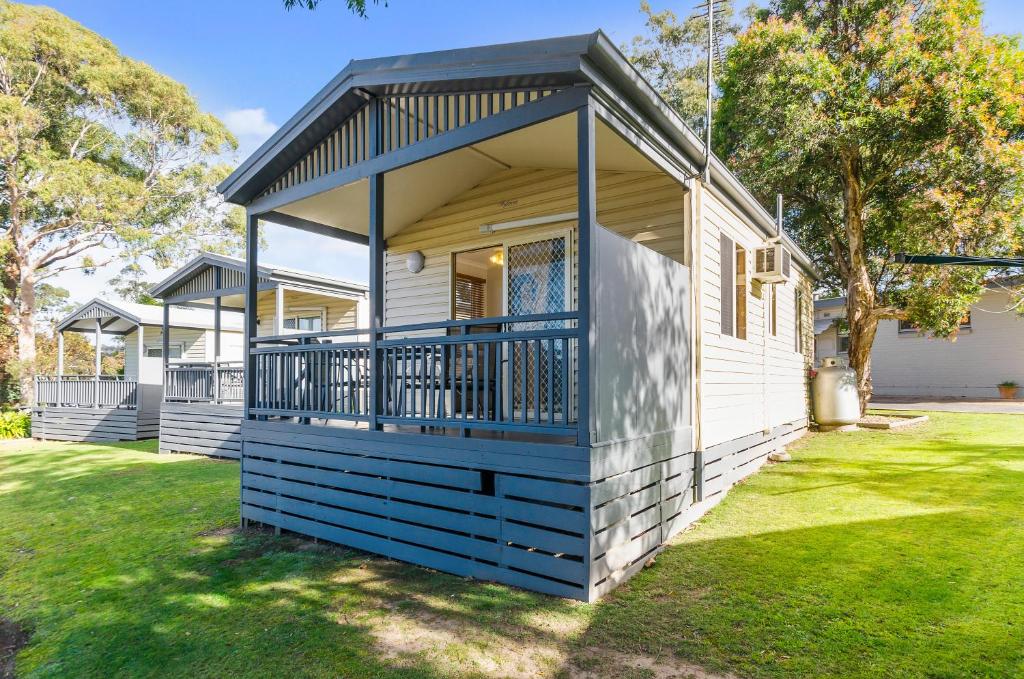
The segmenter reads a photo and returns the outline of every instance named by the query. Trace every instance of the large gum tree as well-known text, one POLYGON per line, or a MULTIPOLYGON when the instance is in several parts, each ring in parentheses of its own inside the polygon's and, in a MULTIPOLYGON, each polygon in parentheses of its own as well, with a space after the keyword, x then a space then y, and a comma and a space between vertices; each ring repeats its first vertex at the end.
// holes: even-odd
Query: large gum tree
POLYGON ((15 366, 3 366, 20 377, 22 400, 30 399, 36 356, 36 292, 43 282, 67 271, 110 268, 136 275, 147 258, 163 268, 200 246, 225 248, 237 243, 242 232, 239 214, 224 208, 214 188, 228 170, 218 159, 236 147, 236 141, 219 120, 201 110, 192 94, 182 85, 145 64, 122 55, 112 43, 51 9, 0 1, 0 291, 17 343, 15 366))
POLYGON ((1024 58, 1017 38, 984 33, 981 6, 974 0, 774 0, 730 49, 720 84, 722 95, 715 130, 718 144, 747 183, 767 201, 779 191, 787 200, 786 224, 825 272, 824 287, 846 294, 850 338, 849 361, 857 376, 862 408, 869 402, 872 386, 870 353, 880 319, 903 318, 940 337, 954 336, 964 312, 980 293, 986 270, 966 267, 911 267, 892 264, 893 253, 1005 254, 1018 249, 1024 178, 1024 58))

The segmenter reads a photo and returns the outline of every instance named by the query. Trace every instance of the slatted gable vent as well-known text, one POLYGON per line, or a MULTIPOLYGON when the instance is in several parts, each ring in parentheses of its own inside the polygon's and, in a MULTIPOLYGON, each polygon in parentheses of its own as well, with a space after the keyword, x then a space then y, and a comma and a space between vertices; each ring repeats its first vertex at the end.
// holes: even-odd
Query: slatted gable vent
POLYGON ((457 274, 455 289, 455 320, 464 320, 485 317, 485 296, 486 282, 482 279, 464 274, 457 274))
POLYGON ((733 240, 724 234, 720 235, 720 260, 721 320, 721 333, 724 335, 735 336, 734 320, 734 305, 736 276, 734 271, 735 253, 735 248, 733 240))

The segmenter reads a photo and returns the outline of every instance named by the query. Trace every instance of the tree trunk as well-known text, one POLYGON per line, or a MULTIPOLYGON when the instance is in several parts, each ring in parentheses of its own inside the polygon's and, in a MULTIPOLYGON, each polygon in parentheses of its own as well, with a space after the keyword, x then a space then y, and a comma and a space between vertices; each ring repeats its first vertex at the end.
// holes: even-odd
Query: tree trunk
POLYGON ((22 275, 20 282, 16 307, 16 315, 15 319, 18 337, 19 381, 21 392, 21 401, 23 405, 33 405, 35 396, 34 391, 34 379, 36 372, 36 330, 34 321, 36 302, 34 277, 22 275))
POLYGON ((862 414, 866 411, 872 392, 871 361, 871 350, 877 329, 878 319, 875 313, 875 291, 869 274, 864 235, 864 203, 859 152, 851 151, 843 154, 844 216, 849 256, 847 282, 847 319, 849 327, 849 364, 856 374, 858 392, 862 414))

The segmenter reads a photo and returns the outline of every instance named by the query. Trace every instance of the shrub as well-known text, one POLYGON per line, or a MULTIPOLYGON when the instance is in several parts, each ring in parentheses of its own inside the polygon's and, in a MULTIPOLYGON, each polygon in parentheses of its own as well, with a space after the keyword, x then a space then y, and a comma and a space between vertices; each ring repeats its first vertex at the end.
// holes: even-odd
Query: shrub
POLYGON ((31 421, 29 412, 10 410, 0 412, 0 440, 9 439, 28 438, 31 433, 31 421))

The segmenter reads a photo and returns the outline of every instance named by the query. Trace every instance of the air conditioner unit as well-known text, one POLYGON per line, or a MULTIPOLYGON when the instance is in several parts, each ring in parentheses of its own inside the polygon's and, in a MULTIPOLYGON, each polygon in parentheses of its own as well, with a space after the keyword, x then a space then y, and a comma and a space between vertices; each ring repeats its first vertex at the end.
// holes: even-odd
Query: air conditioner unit
POLYGON ((757 248, 755 252, 755 267, 754 278, 766 283, 783 283, 789 280, 791 273, 791 253, 780 243, 773 243, 766 246, 757 248))

